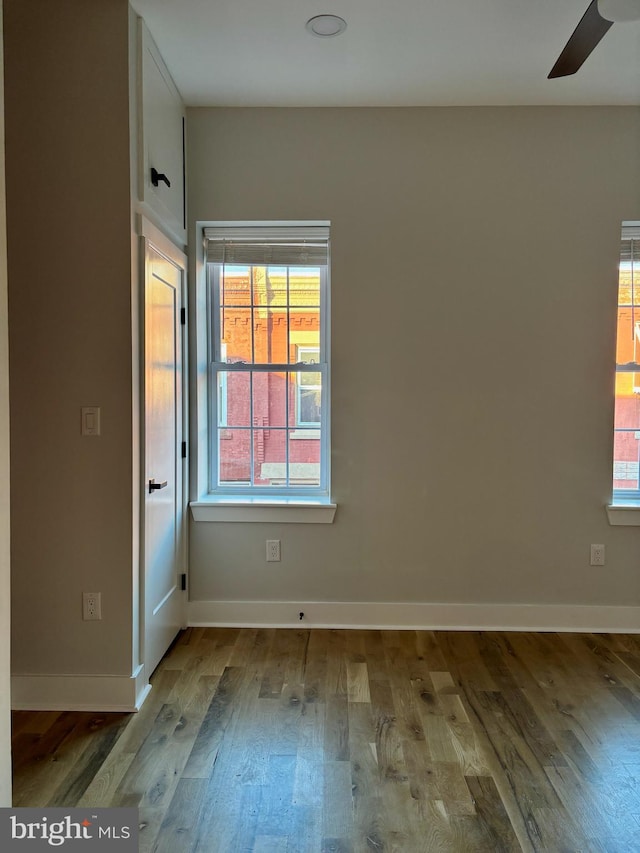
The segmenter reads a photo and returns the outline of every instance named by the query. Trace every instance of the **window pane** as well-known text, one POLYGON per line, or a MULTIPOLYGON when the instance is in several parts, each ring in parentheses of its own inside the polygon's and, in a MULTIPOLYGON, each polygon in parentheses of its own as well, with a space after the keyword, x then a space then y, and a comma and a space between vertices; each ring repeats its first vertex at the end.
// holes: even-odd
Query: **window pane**
POLYGON ((319 389, 301 388, 299 395, 299 407, 298 418, 300 424, 316 423, 320 424, 321 393, 319 389))
POLYGON ((618 300, 620 305, 632 305, 640 306, 640 278, 637 260, 634 265, 635 269, 632 270, 632 265, 629 261, 621 262, 619 269, 619 296, 618 300))
POLYGON ((301 388, 320 388, 321 384, 321 374, 316 372, 306 372, 298 372, 298 381, 301 388))
POLYGON ((620 372, 616 374, 615 391, 615 426, 616 430, 625 429, 640 430, 640 388, 638 384, 640 380, 640 374, 632 372, 620 372))
POLYGON ((320 372, 298 371, 290 374, 289 410, 289 426, 302 426, 319 427, 321 422, 322 377, 320 372))
POLYGON ((249 306, 251 303, 251 286, 250 267, 233 265, 226 265, 221 268, 221 287, 220 302, 221 306, 249 306))
POLYGON ((614 452, 613 489, 638 489, 638 466, 640 446, 640 374, 632 372, 618 372, 616 377, 614 452))
POLYGON ((220 409, 226 416, 226 420, 222 420, 219 413, 219 424, 231 427, 251 426, 250 392, 251 376, 249 372, 222 371, 218 374, 220 409))
POLYGON ((301 363, 310 364, 319 363, 320 359, 320 335, 319 324, 315 322, 315 314, 308 315, 310 321, 307 325, 311 328, 305 330, 304 323, 297 323, 297 316, 291 317, 290 342, 290 363, 301 363))
POLYGON ((286 374, 273 372, 256 372, 253 376, 253 425, 257 427, 266 427, 270 426, 281 427, 286 426, 286 374))
POLYGON ((301 361, 308 363, 319 361, 320 338, 320 313, 318 308, 310 307, 306 308, 291 308, 289 319, 290 343, 290 363, 301 361))
POLYGON ((289 302, 292 308, 303 306, 320 306, 320 272, 319 268, 300 268, 290 267, 289 273, 290 277, 289 286, 289 302))
POLYGON ((287 363, 288 319, 286 307, 272 307, 254 308, 254 351, 255 363, 287 363))
POLYGON ((251 458, 251 431, 247 429, 218 429, 219 466, 219 485, 246 485, 250 484, 251 458))
POLYGON ((266 307, 287 306, 287 267, 261 267, 253 266, 253 304, 258 307, 266 307))
POLYGON ((616 363, 621 364, 637 361, 637 348, 640 335, 640 308, 634 309, 630 307, 619 307, 617 321, 617 340, 616 363))
POLYGON ((290 485, 301 486, 320 486, 320 433, 318 429, 308 430, 301 430, 289 431, 289 475, 290 485), (301 437, 305 432, 309 432, 309 438, 301 437))
POLYGON ((221 318, 220 338, 224 349, 226 345, 226 359, 228 363, 247 362, 252 363, 251 314, 251 309, 239 308, 221 308, 221 318))
POLYGON ((254 433, 254 446, 255 484, 260 486, 286 486, 286 429, 256 429, 254 433))
POLYGON ((320 361, 320 355, 319 340, 316 344, 315 335, 304 335, 308 342, 304 345, 297 343, 296 338, 301 336, 293 336, 296 347, 296 355, 295 359, 296 363, 303 363, 309 365, 318 364, 320 361))
POLYGON ((615 432, 614 437, 613 488, 617 490, 637 490, 639 486, 639 453, 640 439, 635 436, 640 436, 640 432, 615 432))
POLYGON ((256 363, 287 363, 288 324, 287 301, 288 272, 286 267, 253 267, 253 288, 254 310, 253 320, 254 340, 254 357, 256 363))

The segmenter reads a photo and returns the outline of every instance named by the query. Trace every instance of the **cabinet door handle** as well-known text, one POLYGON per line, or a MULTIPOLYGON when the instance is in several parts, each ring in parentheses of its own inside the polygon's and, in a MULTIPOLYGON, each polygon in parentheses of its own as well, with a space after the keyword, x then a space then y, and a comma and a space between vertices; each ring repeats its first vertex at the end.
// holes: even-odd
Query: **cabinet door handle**
POLYGON ((159 173, 154 167, 151 167, 150 174, 151 172, 151 181, 152 185, 156 187, 159 186, 159 182, 161 181, 165 183, 167 187, 171 186, 170 180, 168 179, 167 175, 163 173, 159 173))
POLYGON ((149 490, 149 494, 153 493, 153 491, 159 490, 164 488, 168 485, 167 481, 162 482, 158 484, 154 479, 150 479, 148 486, 149 490))

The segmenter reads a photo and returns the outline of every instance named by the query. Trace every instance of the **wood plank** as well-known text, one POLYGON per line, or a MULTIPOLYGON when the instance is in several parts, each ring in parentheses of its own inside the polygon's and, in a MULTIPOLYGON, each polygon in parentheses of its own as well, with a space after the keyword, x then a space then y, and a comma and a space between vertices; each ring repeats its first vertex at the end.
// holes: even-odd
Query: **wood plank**
POLYGON ((429 671, 447 671, 448 668, 438 640, 438 633, 431 631, 416 631, 416 650, 419 658, 425 662, 429 671))
POLYGON ((178 783, 170 804, 164 816, 158 835, 157 845, 155 849, 156 853, 175 853, 179 851, 186 853, 194 849, 197 839, 197 831, 206 784, 206 780, 182 778, 178 783))
POLYGON ((326 703, 326 711, 324 741, 324 747, 327 761, 335 761, 340 762, 349 760, 349 744, 348 703, 347 694, 328 696, 326 703))
POLYGON ((426 742, 404 741, 403 746, 403 754, 409 782, 409 792, 412 800, 424 803, 428 801, 442 801, 443 797, 438 784, 436 766, 426 742))
POLYGON ((346 839, 331 837, 326 837, 322 839, 321 853, 354 853, 354 848, 350 838, 346 839))
POLYGON ((376 681, 384 681, 388 680, 388 668, 383 641, 383 632, 378 630, 367 631, 365 637, 365 647, 366 659, 368 664, 369 678, 376 681))
POLYGON ((67 803, 80 801, 109 756, 127 724, 130 715, 126 714, 109 715, 99 724, 95 724, 90 727, 89 744, 73 763, 73 772, 68 774, 47 803, 48 807, 64 807, 67 803))
POLYGON ((431 671, 429 675, 435 691, 438 695, 443 694, 457 694, 459 690, 458 686, 456 685, 450 672, 446 671, 431 671))
POLYGON ((98 715, 87 712, 62 712, 52 726, 42 735, 19 735, 14 750, 14 805, 21 806, 28 802, 42 807, 58 799, 58 791, 70 790, 70 796, 76 796, 90 784, 92 778, 87 773, 87 767, 91 766, 96 773, 101 762, 110 753, 110 747, 101 753, 101 739, 106 737, 106 743, 111 746, 116 742, 124 727, 123 715, 98 715), (28 749, 25 743, 25 737, 30 738, 28 749), (98 762, 91 763, 98 753, 98 762), (113 726, 113 733, 108 732, 113 726))
POLYGON ((349 761, 325 761, 324 766, 323 793, 322 826, 322 834, 325 839, 331 838, 342 839, 352 838, 353 824, 353 807, 351 797, 346 795, 351 789, 351 767, 349 761))
POLYGON ((101 807, 106 803, 111 804, 114 800, 116 792, 135 758, 135 753, 113 750, 94 777, 89 786, 75 804, 68 798, 64 806, 74 805, 81 807, 101 807))
POLYGON ((324 702, 326 698, 328 639, 328 632, 324 630, 315 630, 310 632, 309 644, 307 650, 307 654, 303 676, 305 703, 324 702))
POLYGON ((368 670, 366 662, 357 662, 347 661, 347 695, 349 703, 370 703, 371 699, 369 689, 369 681, 368 670))
POLYGON ((234 712, 234 702, 237 698, 244 682, 244 669, 235 667, 226 669, 221 677, 210 705, 200 727, 183 774, 185 778, 208 778, 213 768, 219 747, 224 737, 225 731, 234 712))
POLYGON ((448 815, 443 800, 436 800, 418 801, 414 804, 414 811, 412 817, 412 821, 421 828, 421 834, 416 849, 428 853, 432 851, 439 853, 447 853, 454 850, 463 849, 455 846, 455 831, 451 819, 448 815))
POLYGON ((21 734, 27 733, 36 734, 43 734, 54 724, 60 713, 59 711, 12 711, 11 716, 11 721, 12 737, 15 738, 21 734))
POLYGON ((448 665, 442 669, 450 671, 456 683, 464 682, 475 690, 484 691, 497 691, 497 686, 480 656, 475 636, 469 632, 448 632, 444 631, 437 634, 437 639, 448 665))
POLYGON ((327 638, 327 662, 326 685, 327 695, 347 695, 346 654, 346 636, 348 632, 341 630, 332 629, 328 631, 327 638))
POLYGON ((488 850, 515 853, 521 849, 514 830, 494 781, 491 776, 466 776, 466 782, 473 800, 484 847, 488 850))
POLYGON ((288 836, 260 836, 256 838, 253 848, 253 853, 286 853, 289 849, 289 840, 288 836))

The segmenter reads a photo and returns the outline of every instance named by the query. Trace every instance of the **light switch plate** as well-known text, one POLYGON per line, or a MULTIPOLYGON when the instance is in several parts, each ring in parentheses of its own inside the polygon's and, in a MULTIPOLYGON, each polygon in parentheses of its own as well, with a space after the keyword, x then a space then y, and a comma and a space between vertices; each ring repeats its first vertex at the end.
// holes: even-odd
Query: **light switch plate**
POLYGON ((86 406, 81 408, 81 431, 83 436, 100 436, 101 432, 100 427, 100 407, 96 406, 86 406))

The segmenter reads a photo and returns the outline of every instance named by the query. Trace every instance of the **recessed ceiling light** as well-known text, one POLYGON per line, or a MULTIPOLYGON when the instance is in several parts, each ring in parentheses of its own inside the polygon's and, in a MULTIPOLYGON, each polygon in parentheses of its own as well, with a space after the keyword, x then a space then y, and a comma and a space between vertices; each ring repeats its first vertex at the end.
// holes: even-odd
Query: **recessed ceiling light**
POLYGON ((338 16, 330 14, 323 14, 310 18, 306 24, 306 29, 314 35, 321 37, 330 37, 338 35, 346 29, 347 25, 345 20, 338 16))

